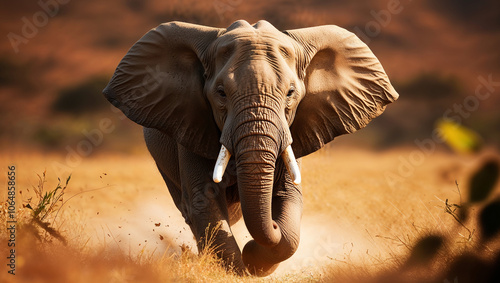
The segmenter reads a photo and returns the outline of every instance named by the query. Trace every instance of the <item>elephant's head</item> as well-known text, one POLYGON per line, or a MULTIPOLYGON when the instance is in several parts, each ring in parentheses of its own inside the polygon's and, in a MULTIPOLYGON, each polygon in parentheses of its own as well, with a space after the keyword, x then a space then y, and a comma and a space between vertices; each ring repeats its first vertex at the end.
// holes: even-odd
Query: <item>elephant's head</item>
MULTIPOLYGON (((108 100, 123 111, 130 119, 146 127, 158 129, 169 135, 186 148, 207 158, 235 156, 239 191, 243 216, 248 229, 254 240, 243 249, 243 258, 246 264, 266 272, 275 268, 276 264, 292 255, 298 243, 300 214, 283 216, 278 213, 300 203, 279 203, 272 200, 276 165, 283 153, 291 167, 296 166, 292 150, 298 158, 310 154, 340 135, 353 132, 363 127, 372 119, 382 113, 386 105, 398 97, 380 63, 367 46, 353 34, 336 26, 324 26, 280 32, 266 21, 260 21, 253 26, 244 21, 237 21, 225 30, 178 22, 162 24, 145 35, 131 48, 119 65, 111 81, 104 92, 108 100)), ((218 181, 222 178, 225 158, 220 158, 213 177, 218 181)), ((300 174, 296 168, 286 178, 289 185, 300 182, 300 174)))

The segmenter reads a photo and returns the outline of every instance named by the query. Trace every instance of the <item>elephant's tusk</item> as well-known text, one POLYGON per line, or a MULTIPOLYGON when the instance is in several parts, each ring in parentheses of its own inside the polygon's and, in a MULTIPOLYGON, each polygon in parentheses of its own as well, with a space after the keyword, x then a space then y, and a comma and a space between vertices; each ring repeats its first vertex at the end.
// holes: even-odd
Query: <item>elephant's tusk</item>
POLYGON ((285 150, 282 155, 282 157, 285 163, 287 169, 292 179, 293 183, 297 185, 301 183, 301 174, 291 146, 288 146, 285 150))
POLYGON ((226 168, 228 163, 231 156, 230 152, 227 149, 224 145, 221 145, 221 147, 216 163, 213 174, 213 180, 216 184, 217 183, 221 182, 226 168))

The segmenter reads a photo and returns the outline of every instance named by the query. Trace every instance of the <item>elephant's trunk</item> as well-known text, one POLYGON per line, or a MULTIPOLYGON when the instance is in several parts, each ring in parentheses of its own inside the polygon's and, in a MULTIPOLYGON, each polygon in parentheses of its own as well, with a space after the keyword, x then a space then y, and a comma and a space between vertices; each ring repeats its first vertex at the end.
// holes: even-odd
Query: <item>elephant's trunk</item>
MULTIPOLYGON (((274 204, 273 197, 273 189, 275 185, 276 165, 280 165, 279 172, 284 172, 285 165, 278 157, 291 142, 288 129, 284 129, 280 120, 272 111, 254 108, 252 120, 240 122, 235 130, 233 143, 237 169, 239 193, 243 217, 247 228, 254 240, 249 242, 243 250, 243 260, 253 274, 266 275, 272 273, 279 263, 292 255, 295 251, 298 245, 299 226, 301 213, 301 196, 298 202, 290 202, 288 196, 283 197, 279 196, 274 204)), ((292 178, 288 174, 287 182, 292 183, 292 178)), ((280 183, 280 187, 286 185, 280 183)), ((284 194, 291 194, 289 191, 284 194)))
POLYGON ((281 143, 283 139, 280 127, 279 118, 271 111, 256 107, 248 109, 242 113, 245 119, 241 119, 234 131, 234 140, 236 165, 237 171, 239 192, 242 212, 246 226, 255 241, 264 246, 272 247, 279 243, 281 237, 281 233, 279 227, 272 219, 272 209, 271 205, 274 180, 274 174, 277 157, 282 147, 281 143), (253 115, 246 115, 249 111, 253 115), (245 117, 250 116, 250 119, 245 117))
POLYGON ((272 218, 272 198, 274 179, 275 160, 276 160, 275 154, 264 150, 248 151, 236 157, 237 163, 238 185, 242 212, 246 226, 248 230, 256 242, 263 246, 272 247, 278 244, 281 238, 280 228, 272 218))
MULTIPOLYGON (((301 174, 291 146, 288 146, 285 150, 282 155, 286 167, 291 177, 294 184, 298 186, 301 182, 301 174)), ((215 183, 221 182, 226 168, 231 156, 231 155, 227 148, 223 145, 222 145, 217 159, 213 174, 213 179, 215 183)))

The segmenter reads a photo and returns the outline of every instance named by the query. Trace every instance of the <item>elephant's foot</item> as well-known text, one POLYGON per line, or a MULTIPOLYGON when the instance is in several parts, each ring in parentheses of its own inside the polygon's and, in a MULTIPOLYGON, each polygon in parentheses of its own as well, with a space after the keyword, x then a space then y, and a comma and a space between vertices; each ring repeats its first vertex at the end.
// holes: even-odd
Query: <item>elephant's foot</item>
POLYGON ((237 275, 240 276, 249 276, 254 274, 250 273, 248 269, 246 268, 241 259, 237 262, 239 263, 232 262, 228 265, 227 263, 225 266, 225 267, 228 271, 233 272, 237 275))
MULTIPOLYGON (((245 264, 243 262, 240 250, 226 220, 215 221, 215 225, 208 224, 202 237, 198 237, 198 252, 203 253, 207 252, 220 259, 219 264, 229 272, 233 272, 241 276, 246 276, 250 275, 246 268, 245 264)), ((196 235, 199 230, 193 229, 194 225, 191 225, 191 228, 196 235)))
POLYGON ((217 253, 214 255, 222 261, 220 263, 228 272, 233 273, 239 276, 247 276, 251 275, 244 264, 241 258, 237 259, 232 255, 228 257, 226 257, 220 254, 221 253, 217 253))
POLYGON ((240 276, 246 276, 250 275, 244 263, 243 262, 241 254, 237 246, 236 247, 237 250, 230 252, 226 250, 221 249, 221 247, 213 246, 212 249, 219 249, 215 252, 215 256, 220 259, 223 266, 228 272, 232 272, 240 276))
POLYGON ((254 239, 246 244, 242 252, 242 258, 245 265, 250 273, 250 274, 261 277, 267 276, 271 274, 276 270, 280 263, 269 263, 266 258, 262 256, 262 250, 261 252, 262 247, 257 244, 254 239))

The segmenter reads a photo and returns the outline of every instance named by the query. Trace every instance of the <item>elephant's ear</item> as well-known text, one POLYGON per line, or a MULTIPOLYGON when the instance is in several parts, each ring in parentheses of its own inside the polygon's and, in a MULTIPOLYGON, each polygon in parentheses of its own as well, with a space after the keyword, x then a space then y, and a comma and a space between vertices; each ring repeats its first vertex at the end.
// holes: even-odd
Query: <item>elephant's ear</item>
POLYGON ((293 140, 292 147, 297 156, 304 156, 319 149, 339 135, 350 133, 362 128, 384 111, 386 105, 396 100, 398 95, 389 80, 381 64, 368 47, 354 34, 336 26, 321 26, 317 27, 292 30, 284 32, 299 43, 300 56, 302 61, 297 64, 298 73, 305 81, 306 93, 299 105, 291 129, 293 140))
POLYGON ((154 128, 159 130, 174 138, 177 142, 196 153, 209 158, 216 158, 220 147, 219 138, 220 134, 212 115, 210 105, 203 94, 205 68, 203 62, 204 55, 208 47, 224 30, 180 22, 171 22, 163 24, 148 32, 132 46, 119 64, 110 82, 103 92, 105 96, 112 104, 118 108, 131 120, 145 127, 154 128))

